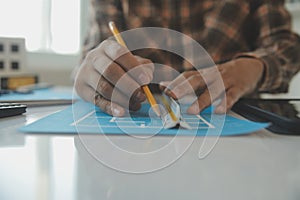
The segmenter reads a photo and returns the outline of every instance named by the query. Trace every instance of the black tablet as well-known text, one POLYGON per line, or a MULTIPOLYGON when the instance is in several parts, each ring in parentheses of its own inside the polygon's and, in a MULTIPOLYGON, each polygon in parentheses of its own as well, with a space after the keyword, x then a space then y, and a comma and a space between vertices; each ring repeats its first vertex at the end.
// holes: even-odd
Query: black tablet
POLYGON ((253 121, 264 122, 270 122, 271 124, 267 129, 275 133, 283 134, 296 135, 300 135, 300 99, 240 99, 233 107, 233 111, 243 116, 248 119, 253 121))

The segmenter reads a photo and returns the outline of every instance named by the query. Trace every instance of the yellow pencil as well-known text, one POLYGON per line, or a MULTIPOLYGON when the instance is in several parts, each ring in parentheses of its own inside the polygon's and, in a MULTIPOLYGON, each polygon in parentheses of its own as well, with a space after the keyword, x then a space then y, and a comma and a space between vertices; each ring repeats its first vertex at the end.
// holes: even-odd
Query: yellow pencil
MULTIPOLYGON (((160 110, 158 105, 149 88, 147 85, 143 85, 142 88, 146 96, 148 101, 150 104, 153 110, 156 114, 158 116, 160 116, 160 110)), ((126 45, 117 28, 114 22, 110 21, 112 22, 109 22, 109 26, 110 30, 116 39, 118 43, 125 47, 126 47, 126 45)))

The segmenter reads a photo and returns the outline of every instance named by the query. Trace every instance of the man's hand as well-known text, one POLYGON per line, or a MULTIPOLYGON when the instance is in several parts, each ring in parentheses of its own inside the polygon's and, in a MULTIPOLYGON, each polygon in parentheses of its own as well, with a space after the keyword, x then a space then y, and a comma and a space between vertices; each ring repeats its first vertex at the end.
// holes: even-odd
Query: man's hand
POLYGON ((239 98, 254 91, 262 77, 264 69, 264 65, 262 61, 254 58, 240 58, 233 60, 215 67, 208 68, 196 71, 187 71, 178 76, 174 81, 160 83, 166 87, 165 91, 167 95, 174 97, 172 98, 180 99, 189 94, 196 94, 198 99, 188 108, 187 112, 191 114, 197 114, 217 99, 223 96, 223 98, 219 105, 218 104, 214 112, 221 114, 229 110, 239 98), (222 80, 219 80, 217 74, 220 73, 222 80))
POLYGON ((90 52, 87 55, 76 75, 75 86, 77 92, 81 97, 87 101, 92 102, 101 108, 105 112, 114 116, 123 116, 126 108, 133 110, 137 110, 140 108, 141 104, 146 98, 140 86, 147 84, 149 84, 153 77, 154 66, 150 60, 135 56, 127 49, 116 42, 112 40, 105 40, 96 48, 90 52))

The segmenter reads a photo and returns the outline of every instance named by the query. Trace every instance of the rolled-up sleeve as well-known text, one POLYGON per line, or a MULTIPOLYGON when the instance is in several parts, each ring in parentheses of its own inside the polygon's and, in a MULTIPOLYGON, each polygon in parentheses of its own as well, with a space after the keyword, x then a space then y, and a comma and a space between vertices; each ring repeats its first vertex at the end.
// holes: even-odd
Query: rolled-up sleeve
POLYGON ((290 15, 282 3, 273 4, 269 3, 264 3, 256 11, 254 17, 255 23, 259 24, 259 36, 255 44, 256 48, 254 51, 245 53, 240 53, 235 57, 241 57, 245 56, 259 58, 264 64, 265 68, 263 77, 261 83, 257 89, 260 92, 274 93, 287 92, 288 90, 289 84, 292 78, 300 69, 300 39, 298 35, 292 32, 291 25, 291 17, 290 15))

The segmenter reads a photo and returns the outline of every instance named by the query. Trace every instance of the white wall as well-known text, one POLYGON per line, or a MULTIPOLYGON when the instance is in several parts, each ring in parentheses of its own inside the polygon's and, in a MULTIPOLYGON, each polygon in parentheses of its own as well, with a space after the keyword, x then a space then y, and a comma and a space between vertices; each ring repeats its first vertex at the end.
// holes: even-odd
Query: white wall
MULTIPOLYGON (((292 98, 300 98, 300 92, 299 88, 300 84, 300 71, 292 80, 290 86, 289 91, 287 94, 269 95, 264 95, 267 97, 273 97, 292 98)), ((300 3, 295 4, 297 5, 287 5, 287 7, 291 14, 293 18, 293 27, 294 31, 300 34, 300 3)))
POLYGON ((28 53, 27 60, 28 58, 28 71, 32 73, 37 74, 40 82, 44 82, 51 83, 55 85, 68 86, 72 86, 73 84, 72 80, 71 79, 71 75, 74 68, 78 66, 79 62, 79 55, 66 55, 68 56, 62 55, 53 54, 35 53, 28 53))

